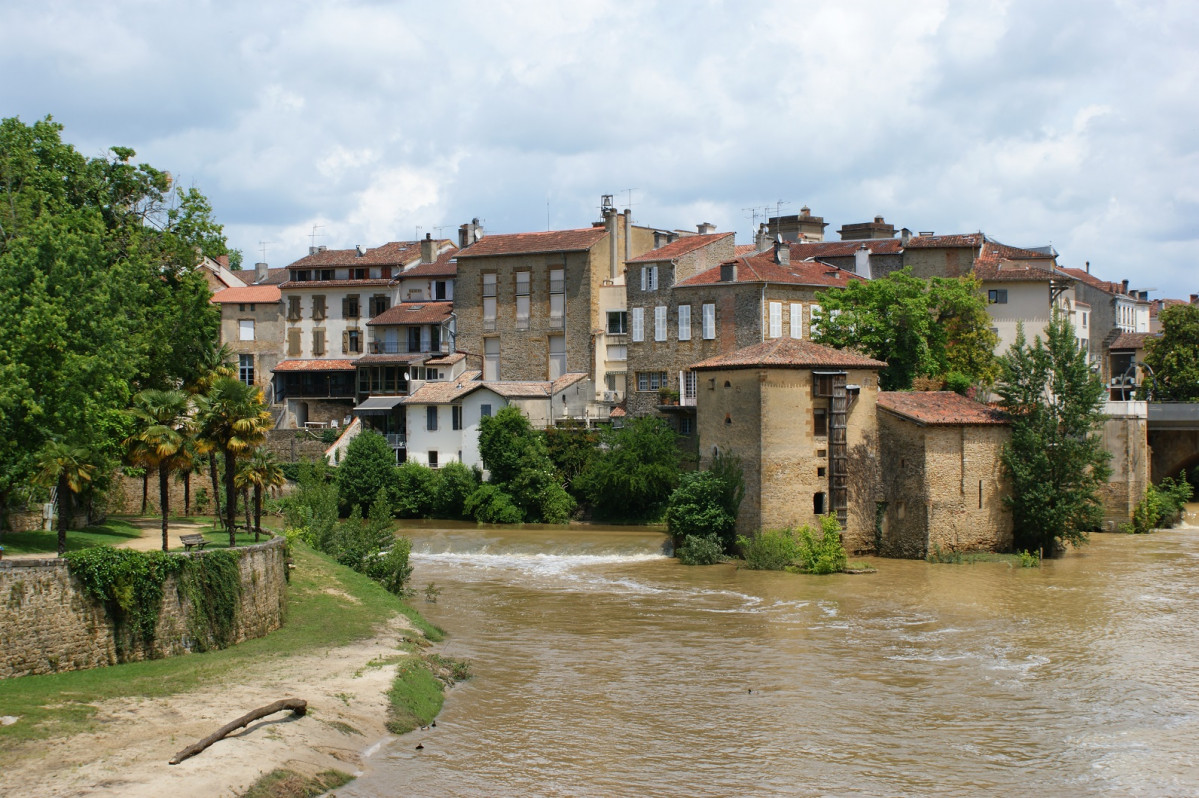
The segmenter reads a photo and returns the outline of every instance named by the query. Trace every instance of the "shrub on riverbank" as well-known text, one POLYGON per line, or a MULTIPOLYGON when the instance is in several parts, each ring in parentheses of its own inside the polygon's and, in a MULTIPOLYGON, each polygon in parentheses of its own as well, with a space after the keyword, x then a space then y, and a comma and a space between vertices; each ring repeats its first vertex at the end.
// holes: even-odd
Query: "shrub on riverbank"
POLYGON ((745 567, 752 570, 784 570, 797 573, 822 574, 842 572, 847 568, 847 555, 841 541, 841 530, 836 518, 832 514, 821 517, 821 532, 819 538, 807 524, 797 529, 765 530, 753 537, 738 536, 737 541, 745 561, 745 567))
POLYGON ((727 560, 721 543, 715 536, 695 535, 686 535, 681 546, 676 551, 676 555, 682 565, 710 565, 719 563, 727 560))
POLYGON ((744 491, 743 473, 738 459, 719 454, 707 471, 682 474, 678 487, 671 493, 666 512, 666 522, 674 544, 682 550, 686 545, 686 537, 694 537, 698 539, 713 538, 725 554, 734 550, 736 518, 744 491))
POLYGON ((1177 480, 1168 477, 1161 480, 1158 486, 1149 485, 1144 498, 1135 506, 1131 522, 1121 526, 1121 530, 1128 533, 1145 534, 1159 528, 1169 528, 1181 520, 1185 504, 1192 496, 1193 488, 1183 477, 1177 480))

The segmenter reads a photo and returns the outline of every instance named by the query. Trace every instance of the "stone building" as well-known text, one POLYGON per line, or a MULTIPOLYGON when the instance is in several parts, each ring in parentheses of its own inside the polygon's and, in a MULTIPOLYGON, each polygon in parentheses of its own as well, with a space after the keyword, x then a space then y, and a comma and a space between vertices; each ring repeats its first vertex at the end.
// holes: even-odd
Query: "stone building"
POLYGON ((885 556, 922 558, 932 551, 1008 550, 1012 541, 1012 518, 1003 498, 1011 493, 1001 460, 1002 449, 1011 436, 1006 414, 952 392, 879 392, 878 397, 879 464, 882 493, 878 530, 878 553, 885 556))
POLYGON ((790 245, 790 257, 793 262, 807 260, 819 262, 837 267, 867 279, 878 279, 903 268, 904 252, 901 240, 893 238, 846 240, 834 242, 797 242, 790 245))
MULTIPOLYGON (((843 287, 858 278, 852 273, 814 261, 795 263, 789 259, 790 248, 783 243, 770 251, 732 258, 681 280, 654 251, 631 263, 627 288, 629 317, 627 412, 635 417, 657 413, 671 419, 676 430, 687 437, 686 444, 694 450, 698 383, 690 364, 767 340, 808 338, 820 314, 819 293, 830 287, 843 287), (658 269, 652 280, 642 277, 650 269, 658 269)), ((720 252, 733 243, 720 238, 705 245, 720 252)))
POLYGON ((751 536, 760 530, 818 524, 821 515, 835 511, 844 529, 843 540, 847 550, 857 552, 875 550, 875 516, 880 493, 878 485, 876 399, 878 392, 878 372, 886 363, 802 340, 782 336, 696 363, 691 370, 698 375, 698 420, 701 467, 706 467, 718 452, 741 458, 746 490, 737 521, 737 532, 751 536))
POLYGON ((236 358, 239 378, 244 383, 261 387, 268 402, 273 403, 272 371, 277 365, 283 350, 284 324, 280 289, 273 284, 226 288, 214 295, 212 300, 221 310, 220 343, 226 345, 236 358))
POLYGON ((1088 325, 1090 348, 1089 354, 1092 362, 1100 364, 1104 381, 1111 385, 1112 378, 1120 378, 1123 373, 1113 373, 1110 368, 1109 350, 1112 345, 1125 334, 1148 334, 1150 322, 1150 301, 1139 292, 1130 288, 1127 280, 1118 283, 1102 280, 1090 273, 1090 263, 1085 269, 1063 268, 1062 271, 1074 278, 1075 291, 1079 301, 1089 307, 1088 325))

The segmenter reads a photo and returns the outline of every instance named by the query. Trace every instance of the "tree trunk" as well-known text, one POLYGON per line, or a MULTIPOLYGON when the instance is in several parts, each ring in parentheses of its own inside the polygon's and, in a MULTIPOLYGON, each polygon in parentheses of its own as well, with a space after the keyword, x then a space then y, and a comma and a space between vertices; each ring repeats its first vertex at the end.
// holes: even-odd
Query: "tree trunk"
POLYGON ((254 485, 254 522, 255 542, 258 542, 260 529, 262 505, 262 487, 259 483, 254 485))
POLYGON ((63 557, 66 552, 66 533, 71 513, 70 489, 66 475, 64 473, 59 476, 57 492, 58 510, 58 531, 57 540, 58 556, 63 557))
POLYGON ((227 724, 211 735, 179 752, 168 763, 174 765, 201 752, 234 731, 244 727, 253 721, 277 712, 290 709, 295 717, 303 717, 307 710, 307 704, 305 700, 297 699, 284 699, 254 710, 227 724))
POLYGON ((225 484, 227 505, 225 509, 230 548, 235 547, 236 502, 237 496, 234 480, 236 469, 236 454, 231 450, 227 448, 223 450, 225 470, 224 480, 225 484))
POLYGON ((167 463, 165 457, 159 466, 159 491, 160 507, 162 519, 162 550, 165 552, 169 551, 168 516, 169 510, 169 472, 167 463))
POLYGON ((143 467, 142 483, 143 491, 140 515, 144 516, 147 514, 148 508, 148 486, 149 472, 148 467, 143 467))
POLYGON ((222 524, 221 499, 220 487, 218 479, 218 472, 216 455, 215 451, 209 453, 208 457, 214 507, 215 523, 215 528, 219 529, 222 524))
POLYGON ((248 529, 251 525, 251 512, 249 488, 248 486, 243 488, 242 493, 242 497, 246 523, 248 529))
POLYGON ((191 471, 190 468, 183 473, 184 485, 185 515, 190 518, 190 504, 191 500, 190 491, 190 479, 191 471))

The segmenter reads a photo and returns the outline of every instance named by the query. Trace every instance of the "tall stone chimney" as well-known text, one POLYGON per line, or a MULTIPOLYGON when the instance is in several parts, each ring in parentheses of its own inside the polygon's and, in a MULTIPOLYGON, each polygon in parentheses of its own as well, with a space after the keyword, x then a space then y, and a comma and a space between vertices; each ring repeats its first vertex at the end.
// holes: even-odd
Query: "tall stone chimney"
POLYGON ((255 265, 255 282, 260 283, 266 280, 268 276, 268 264, 264 262, 257 262, 255 265))
POLYGON ((703 235, 708 235, 716 233, 716 226, 710 223, 705 222, 697 225, 698 234, 703 235))
POLYGON ((421 263, 431 263, 435 261, 437 256, 437 249, 436 244, 431 237, 431 233, 426 233, 426 238, 421 241, 421 263))
POLYGON ((860 277, 867 280, 872 279, 870 260, 870 251, 864 243, 855 252, 855 274, 860 277))
POLYGON ((777 264, 784 265, 789 265, 790 245, 785 241, 778 239, 774 245, 774 259, 777 264))

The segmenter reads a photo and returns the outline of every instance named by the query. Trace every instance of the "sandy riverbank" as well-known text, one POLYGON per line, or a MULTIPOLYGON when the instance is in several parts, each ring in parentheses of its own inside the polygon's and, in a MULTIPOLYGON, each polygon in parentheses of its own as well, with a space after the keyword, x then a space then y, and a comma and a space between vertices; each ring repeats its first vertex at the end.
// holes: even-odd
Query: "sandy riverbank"
MULTIPOLYGON (((32 742, 5 753, 6 766, 0 780, 5 796, 104 796, 142 798, 240 795, 262 775, 280 767, 310 774, 333 768, 357 775, 365 770, 368 757, 393 738, 384 727, 389 707, 385 695, 395 675, 395 665, 379 664, 402 655, 397 647, 412 625, 399 615, 370 639, 316 653, 282 657, 258 665, 252 673, 230 672, 222 684, 164 698, 130 698, 101 702, 95 717, 97 732, 32 742), (178 765, 167 764, 174 754, 251 710, 288 696, 308 700, 308 714, 301 719, 282 712, 255 722, 178 765)), ((125 545, 149 550, 161 545, 160 533, 154 523, 145 523, 146 535, 125 545)), ((190 531, 172 523, 171 536, 190 531)))

